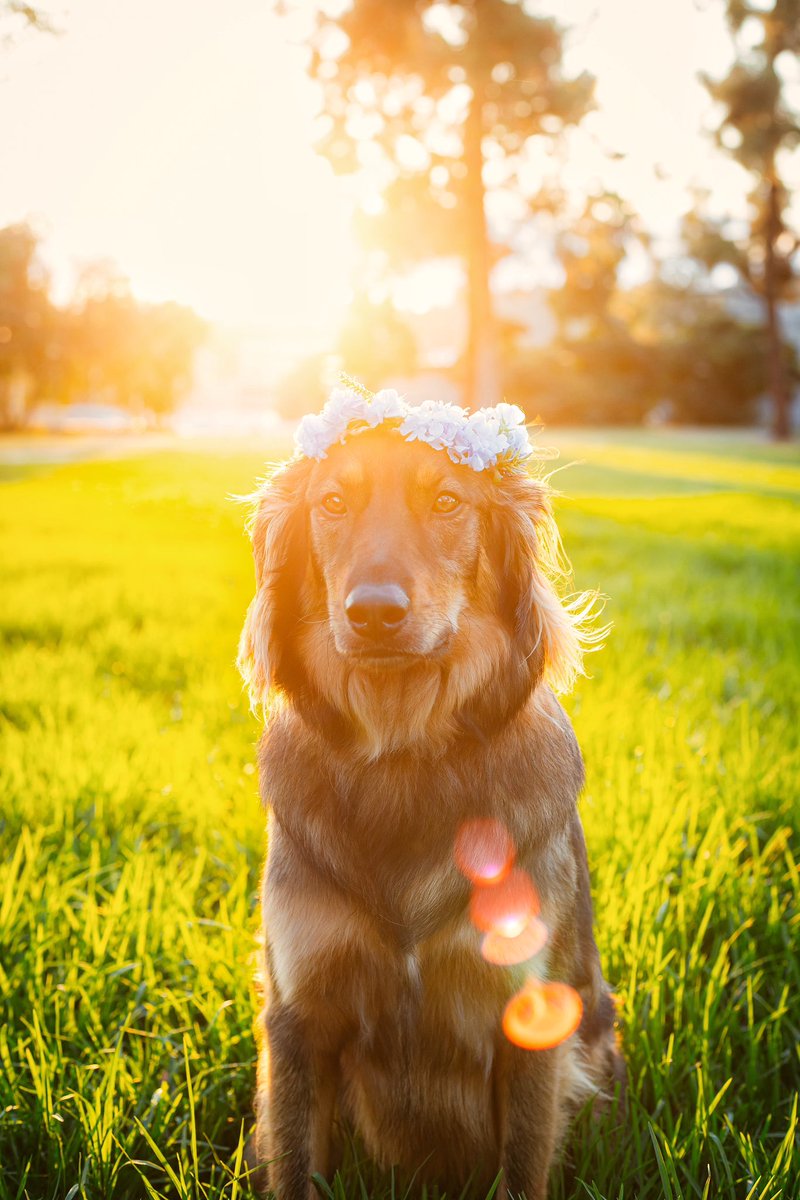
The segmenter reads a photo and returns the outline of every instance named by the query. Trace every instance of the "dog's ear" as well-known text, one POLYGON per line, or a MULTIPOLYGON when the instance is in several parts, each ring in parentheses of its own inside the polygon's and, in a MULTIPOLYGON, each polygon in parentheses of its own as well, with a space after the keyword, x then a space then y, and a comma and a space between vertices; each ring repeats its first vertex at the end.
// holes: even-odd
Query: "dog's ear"
POLYGON ((584 648, 599 638, 587 628, 594 614, 595 597, 587 593, 566 603, 560 599, 554 581, 557 576, 566 574, 563 556, 546 485, 522 474, 506 477, 498 486, 497 503, 492 506, 492 541, 498 575, 500 614, 513 634, 519 664, 525 663, 532 687, 543 677, 557 691, 567 691, 582 668, 584 648))
POLYGON ((302 685, 302 669, 297 653, 294 634, 302 612, 302 593, 307 564, 307 543, 305 495, 309 463, 299 459, 277 470, 254 497, 256 503, 248 528, 252 539, 256 573, 256 593, 249 607, 240 639, 237 665, 249 689, 251 703, 254 708, 266 705, 270 692, 274 687, 291 693, 302 685))

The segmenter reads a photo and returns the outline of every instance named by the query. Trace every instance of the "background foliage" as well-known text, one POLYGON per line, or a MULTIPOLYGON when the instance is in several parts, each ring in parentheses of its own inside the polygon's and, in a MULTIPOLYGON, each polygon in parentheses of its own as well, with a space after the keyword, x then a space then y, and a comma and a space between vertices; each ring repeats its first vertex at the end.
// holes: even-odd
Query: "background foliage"
POLYGON ((207 335, 207 324, 190 309, 173 302, 146 304, 134 299, 127 281, 108 263, 89 264, 83 270, 70 303, 58 306, 51 298, 47 269, 38 252, 38 238, 31 226, 20 224, 0 229, 0 429, 24 426, 32 408, 41 400, 65 404, 80 400, 110 404, 153 417, 169 412, 185 397, 191 384, 194 353, 207 335))
MULTIPOLYGON (((593 107, 594 79, 587 73, 571 77, 563 64, 568 33, 552 15, 516 0, 422 0, 351 0, 335 8, 319 3, 308 37, 310 74, 323 91, 320 148, 337 172, 359 176, 374 193, 358 219, 363 253, 358 275, 384 296, 417 263, 439 259, 457 261, 462 269, 466 335, 451 374, 472 408, 513 395, 533 417, 604 424, 637 421, 654 410, 674 420, 737 423, 754 420, 756 399, 767 391, 772 399, 772 427, 777 438, 789 436, 795 368, 781 325, 780 305, 796 299, 800 246, 788 158, 800 143, 800 115, 789 79, 800 49, 798 0, 778 0, 772 5, 726 0, 722 5, 732 37, 733 63, 724 79, 703 78, 717 109, 716 143, 744 168, 750 218, 743 221, 709 212, 701 189, 682 222, 682 243, 657 259, 652 238, 624 198, 601 191, 588 172, 581 196, 568 196, 560 185, 561 169, 568 156, 566 135, 593 107), (559 324, 554 343, 541 350, 503 340, 496 272, 498 264, 514 254, 524 260, 523 235, 533 227, 561 271, 547 298, 559 324), (672 289, 680 279, 687 303, 680 334, 657 328, 652 314, 649 339, 643 342, 620 301, 622 273, 636 249, 648 255, 651 287, 672 289), (715 270, 731 268, 763 314, 743 321, 724 306, 715 270), (691 358, 709 358, 705 388, 697 386, 691 358), (730 376, 738 382, 727 403, 724 383, 730 376), (693 324, 700 312, 703 340, 693 324)), ((361 340, 368 345, 369 325, 362 323, 361 340)), ((281 12, 298 6, 279 0, 281 12)))

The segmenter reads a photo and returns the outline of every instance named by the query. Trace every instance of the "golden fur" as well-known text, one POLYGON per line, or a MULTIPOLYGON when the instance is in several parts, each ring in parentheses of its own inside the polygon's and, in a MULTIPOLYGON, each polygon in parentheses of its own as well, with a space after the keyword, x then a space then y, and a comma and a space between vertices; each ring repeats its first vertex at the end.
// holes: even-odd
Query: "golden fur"
POLYGON ((624 1075, 613 1032, 614 1010, 595 949, 584 841, 575 805, 584 771, 571 727, 552 690, 572 683, 590 634, 591 598, 564 605, 555 590, 560 547, 545 485, 520 472, 495 479, 451 464, 446 455, 381 429, 351 438, 318 464, 301 458, 279 469, 258 493, 251 527, 258 585, 242 633, 239 664, 255 704, 268 715, 259 753, 261 794, 271 816, 263 895, 266 1001, 253 1158, 268 1165, 268 1182, 282 1200, 310 1196, 310 1176, 333 1166, 331 1136, 336 1113, 353 1122, 373 1157, 453 1188, 487 1188, 501 1169, 508 1193, 544 1200, 550 1163, 571 1112, 591 1094, 611 1094, 624 1075), (579 990, 585 1007, 581 1029, 562 1047, 534 1053, 512 1047, 500 1030, 501 1011, 525 972, 486 965, 467 911, 469 887, 452 862, 453 841, 462 821, 489 815, 505 822, 539 890, 551 940, 538 965, 579 990), (401 588, 409 610, 383 644, 367 640, 349 617, 348 595, 364 581, 401 588))

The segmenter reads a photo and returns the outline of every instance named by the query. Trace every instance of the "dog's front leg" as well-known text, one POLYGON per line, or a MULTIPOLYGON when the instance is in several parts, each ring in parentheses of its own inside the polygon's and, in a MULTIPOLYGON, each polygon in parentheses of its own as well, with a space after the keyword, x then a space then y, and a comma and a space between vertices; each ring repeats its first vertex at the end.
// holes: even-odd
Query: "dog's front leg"
POLYGON ((504 1048, 504 1067, 497 1081, 499 1093, 497 1099, 503 1179, 502 1183, 509 1198, 523 1196, 530 1200, 546 1200, 549 1173, 557 1142, 560 1112, 560 1048, 537 1051, 523 1050, 508 1044, 504 1048))
POLYGON ((330 1055, 315 1049, 308 1027, 290 1007, 273 1001, 268 1008, 265 1021, 266 1037, 265 1053, 259 1080, 256 1145, 260 1162, 267 1164, 267 1184, 280 1200, 306 1200, 317 1195, 310 1176, 327 1173, 332 1123, 337 1086, 336 1059, 330 1055))

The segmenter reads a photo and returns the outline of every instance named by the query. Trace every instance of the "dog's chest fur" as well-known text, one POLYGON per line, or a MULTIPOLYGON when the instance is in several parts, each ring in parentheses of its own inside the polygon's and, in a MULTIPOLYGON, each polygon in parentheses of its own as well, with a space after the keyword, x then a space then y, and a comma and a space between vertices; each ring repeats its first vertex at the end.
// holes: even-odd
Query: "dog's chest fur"
POLYGON ((549 700, 550 713, 540 707, 520 716, 514 733, 489 744, 458 743, 448 753, 426 758, 413 752, 359 761, 346 752, 336 752, 289 710, 271 726, 260 747, 261 794, 283 834, 286 850, 317 876, 317 886, 339 894, 371 917, 387 941, 403 950, 419 945, 466 908, 470 888, 453 863, 453 845, 461 824, 472 817, 495 816, 508 827, 520 854, 536 877, 535 859, 552 859, 550 841, 569 824, 582 780, 582 764, 572 730, 554 699, 549 700))
POLYGON ((295 714, 272 725, 260 751, 262 795, 271 808, 268 857, 264 891, 265 934, 272 990, 313 1026, 315 1039, 340 1061, 343 1084, 340 1104, 350 1114, 374 1155, 384 1161, 408 1160, 410 1146, 442 1146, 438 1168, 451 1178, 461 1156, 483 1146, 487 1163, 497 1151, 490 1079, 498 1050, 499 1017, 521 974, 487 965, 480 957, 480 937, 468 917, 469 885, 453 864, 453 845, 460 823, 474 815, 496 815, 511 829, 523 863, 532 872, 542 893, 545 918, 558 923, 547 896, 569 897, 573 887, 569 826, 581 777, 580 759, 569 726, 551 715, 526 721, 527 734, 473 750, 466 746, 435 761, 405 756, 357 764, 320 746, 295 714))

